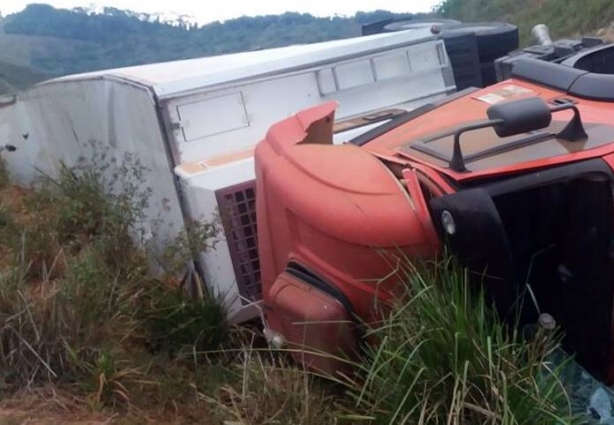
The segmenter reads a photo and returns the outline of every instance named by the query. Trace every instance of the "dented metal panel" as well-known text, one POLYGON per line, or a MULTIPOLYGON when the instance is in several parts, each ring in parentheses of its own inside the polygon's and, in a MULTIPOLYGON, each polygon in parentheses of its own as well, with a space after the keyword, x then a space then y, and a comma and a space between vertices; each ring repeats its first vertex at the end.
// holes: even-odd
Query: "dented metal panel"
POLYGON ((145 231, 146 237, 152 237, 156 234, 162 239, 174 237, 183 226, 183 218, 172 172, 172 163, 167 154, 165 143, 152 95, 147 89, 133 85, 101 80, 42 85, 20 94, 9 116, 0 110, 0 137, 8 138, 8 142, 16 146, 17 150, 6 157, 10 173, 18 183, 28 184, 41 177, 41 173, 57 177, 61 161, 70 166, 77 165, 80 161, 97 162, 96 167, 107 167, 109 180, 126 155, 134 155, 145 169, 142 189, 151 188, 152 192, 146 214, 145 231))

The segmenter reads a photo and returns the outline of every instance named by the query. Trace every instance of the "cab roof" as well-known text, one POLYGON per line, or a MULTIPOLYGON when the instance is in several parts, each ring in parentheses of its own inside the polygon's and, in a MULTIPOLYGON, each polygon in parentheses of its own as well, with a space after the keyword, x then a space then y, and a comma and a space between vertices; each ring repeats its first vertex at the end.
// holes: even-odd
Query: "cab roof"
POLYGON ((566 91, 515 78, 484 89, 463 94, 437 107, 428 108, 422 114, 375 137, 362 147, 385 160, 402 163, 407 162, 422 163, 434 168, 458 181, 469 180, 489 175, 496 175, 516 172, 605 155, 614 152, 614 103, 586 99, 571 95, 566 91), (555 136, 573 117, 571 110, 554 113, 551 125, 539 131, 503 138, 499 137, 491 127, 465 133, 462 137, 462 146, 467 172, 459 172, 452 170, 449 165, 452 155, 454 132, 459 128, 486 119, 486 110, 496 103, 538 96, 554 107, 562 101, 575 103, 580 113, 588 135, 588 139, 578 142, 568 142, 555 136))

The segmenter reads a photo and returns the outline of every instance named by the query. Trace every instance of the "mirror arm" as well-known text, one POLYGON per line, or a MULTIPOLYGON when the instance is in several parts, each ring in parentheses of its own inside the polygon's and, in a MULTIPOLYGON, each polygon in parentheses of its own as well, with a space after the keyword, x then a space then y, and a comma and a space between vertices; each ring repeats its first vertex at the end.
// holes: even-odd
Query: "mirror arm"
POLYGON ((465 132, 477 130, 496 126, 504 123, 504 120, 500 119, 494 119, 479 122, 474 124, 468 125, 458 129, 454 135, 453 156, 449 163, 449 167, 456 172, 465 172, 466 169, 460 143, 460 136, 465 132))
POLYGON ((552 112, 557 112, 571 109, 575 115, 573 117, 566 126, 557 136, 559 138, 568 141, 572 142, 589 138, 584 128, 578 108, 572 103, 567 103, 551 109, 552 112))

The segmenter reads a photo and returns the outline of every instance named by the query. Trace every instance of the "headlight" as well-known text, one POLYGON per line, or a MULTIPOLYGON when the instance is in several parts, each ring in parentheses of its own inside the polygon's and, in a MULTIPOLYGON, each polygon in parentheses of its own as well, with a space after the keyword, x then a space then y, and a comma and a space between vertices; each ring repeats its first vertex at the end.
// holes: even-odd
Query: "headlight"
POLYGON ((442 225, 445 231, 450 235, 454 235, 456 232, 456 226, 452 215, 448 210, 443 211, 443 212, 441 217, 442 225))

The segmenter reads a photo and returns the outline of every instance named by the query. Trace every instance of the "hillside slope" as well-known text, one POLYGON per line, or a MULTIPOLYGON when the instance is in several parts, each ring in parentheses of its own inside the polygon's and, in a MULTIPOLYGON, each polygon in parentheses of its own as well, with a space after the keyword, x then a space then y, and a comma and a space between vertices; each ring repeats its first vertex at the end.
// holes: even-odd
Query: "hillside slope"
POLYGON ((443 0, 439 10, 445 16, 466 21, 478 21, 501 20, 517 24, 520 29, 522 43, 527 44, 532 41, 531 34, 532 27, 539 23, 547 24, 553 37, 571 36, 581 34, 589 34, 600 28, 608 27, 614 20, 614 2, 610 0, 443 0))
MULTIPOLYGON (((45 4, 33 4, 21 12, 0 20, 0 93, 22 88, 48 77, 126 66, 183 59, 351 37, 359 35, 362 24, 387 18, 405 16, 383 11, 365 13, 361 12, 352 17, 318 18, 307 14, 289 13, 281 15, 238 18, 221 23, 215 22, 201 27, 172 25, 138 18, 134 12, 112 9, 109 13, 93 14, 84 11, 56 9, 45 4)), ((554 37, 591 33, 596 29, 608 27, 614 19, 614 2, 610 0, 443 0, 439 10, 440 14, 465 21, 503 20, 520 25, 522 44, 532 43, 531 28, 538 23, 548 24, 554 37)))
POLYGON ((15 92, 26 88, 50 77, 31 68, 0 61, 0 95, 15 92))

